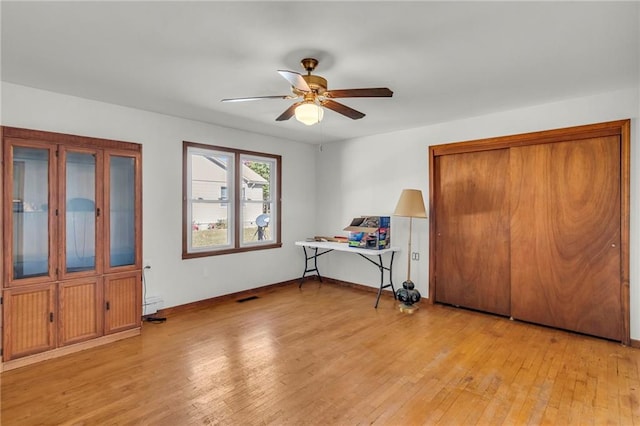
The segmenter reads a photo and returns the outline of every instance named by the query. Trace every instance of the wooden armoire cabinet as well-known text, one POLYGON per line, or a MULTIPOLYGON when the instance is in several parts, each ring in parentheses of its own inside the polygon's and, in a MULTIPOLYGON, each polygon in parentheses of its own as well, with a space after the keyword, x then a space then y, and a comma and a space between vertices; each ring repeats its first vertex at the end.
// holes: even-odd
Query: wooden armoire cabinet
POLYGON ((629 324, 629 119, 578 127, 430 147, 431 200, 430 257, 430 299, 434 301, 512 317, 516 319, 630 343, 629 324))
POLYGON ((120 338, 140 333, 141 317, 141 144, 6 127, 2 127, 3 154, 3 199, 2 336, 2 356, 4 369, 120 338))

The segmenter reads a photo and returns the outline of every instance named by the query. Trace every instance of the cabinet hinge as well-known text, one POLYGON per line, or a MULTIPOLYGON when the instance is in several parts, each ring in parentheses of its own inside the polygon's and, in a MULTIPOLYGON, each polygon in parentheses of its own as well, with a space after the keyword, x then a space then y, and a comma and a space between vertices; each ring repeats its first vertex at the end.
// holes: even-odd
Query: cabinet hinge
POLYGON ((59 157, 59 150, 56 150, 55 152, 55 156, 58 157, 59 157))
POLYGON ((0 357, 4 356, 3 355, 3 348, 0 348, 0 357))
POLYGON ((3 303, 3 297, 0 297, 0 305, 4 304, 3 303))
POLYGON ((58 209, 55 209, 55 216, 58 216, 59 214, 59 213, 58 209))

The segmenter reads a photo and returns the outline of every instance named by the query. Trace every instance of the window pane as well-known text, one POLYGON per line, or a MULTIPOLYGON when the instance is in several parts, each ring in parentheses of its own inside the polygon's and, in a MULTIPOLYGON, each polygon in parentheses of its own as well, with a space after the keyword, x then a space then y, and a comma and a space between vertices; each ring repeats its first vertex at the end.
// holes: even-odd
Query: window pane
POLYGON ((127 157, 111 156, 110 161, 110 266, 114 267, 135 264, 135 158, 127 157))
POLYGON ((243 172, 243 200, 271 200, 270 187, 272 183, 272 172, 275 166, 273 161, 267 160, 254 159, 244 156, 242 157, 243 172))
POLYGON ((13 151, 13 254, 13 279, 42 276, 48 275, 49 240, 48 217, 48 194, 49 190, 48 173, 49 169, 48 150, 31 148, 15 147, 13 151))
POLYGON ((270 226, 271 222, 271 215, 267 212, 263 213, 265 203, 243 202, 242 215, 245 219, 242 224, 243 228, 242 234, 243 238, 243 243, 251 243, 267 241, 273 241, 273 237, 270 226))
POLYGON ((232 216, 232 204, 228 202, 233 193, 232 177, 233 173, 233 156, 229 154, 216 152, 212 150, 194 149, 189 157, 190 161, 191 182, 190 189, 190 217, 191 221, 190 248, 194 251, 205 249, 228 247, 232 244, 231 220, 232 216))
POLYGON ((273 160, 246 156, 242 156, 243 177, 242 198, 242 209, 241 213, 242 221, 242 241, 244 244, 249 243, 256 243, 268 241, 273 241, 273 234, 270 232, 273 227, 271 217, 273 209, 271 199, 272 195, 271 190, 273 186, 273 173, 275 169, 275 164, 273 160))
POLYGON ((96 229, 95 200, 95 190, 96 160, 94 154, 68 152, 66 158, 66 271, 71 272, 95 269, 95 253, 96 243, 95 239, 96 229))
POLYGON ((207 203, 194 201, 192 205, 193 218, 192 225, 192 248, 197 249, 219 246, 228 246, 231 240, 228 225, 228 208, 221 208, 221 204, 217 203, 207 203))

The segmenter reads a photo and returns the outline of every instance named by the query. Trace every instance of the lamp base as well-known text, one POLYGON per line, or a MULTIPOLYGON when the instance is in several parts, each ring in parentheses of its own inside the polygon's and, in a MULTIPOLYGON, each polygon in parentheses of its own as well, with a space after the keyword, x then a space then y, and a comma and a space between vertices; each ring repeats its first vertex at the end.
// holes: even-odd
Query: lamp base
POLYGON ((403 313, 412 314, 419 309, 419 306, 417 305, 407 305, 402 303, 398 305, 398 309, 403 313))
POLYGON ((415 286, 413 282, 409 279, 402 283, 403 288, 397 290, 396 295, 397 299, 402 303, 398 306, 401 312, 412 313, 419 308, 413 304, 417 303, 421 298, 419 291, 414 288, 415 286))

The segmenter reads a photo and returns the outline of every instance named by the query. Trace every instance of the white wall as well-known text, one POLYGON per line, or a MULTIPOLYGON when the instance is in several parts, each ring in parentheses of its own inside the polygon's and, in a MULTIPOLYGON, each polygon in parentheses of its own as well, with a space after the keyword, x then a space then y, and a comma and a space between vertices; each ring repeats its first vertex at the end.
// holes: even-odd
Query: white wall
MULTIPOLYGON (((319 207, 317 234, 332 235, 344 228, 352 217, 363 215, 391 215, 403 188, 416 188, 422 190, 428 208, 429 193, 428 180, 428 146, 433 145, 560 128, 630 118, 632 118, 631 157, 631 338, 640 340, 640 267, 635 260, 640 254, 640 186, 639 182, 640 150, 637 146, 640 140, 640 90, 635 88, 503 112, 420 128, 323 145, 317 157, 317 203, 319 207)), ((325 270, 331 270, 331 277, 365 285, 376 286, 379 281, 378 271, 356 256, 328 256, 321 260, 325 270)), ((413 252, 419 252, 420 260, 412 263, 411 277, 423 297, 428 295, 428 224, 426 220, 414 219, 413 252)), ((392 244, 402 249, 394 266, 394 284, 398 287, 406 279, 408 219, 392 217, 392 244)))
POLYGON ((143 258, 153 266, 147 274, 147 295, 163 297, 165 308, 296 278, 300 275, 303 261, 298 248, 292 243, 309 235, 315 219, 315 164, 316 146, 288 141, 177 118, 39 90, 2 82, 2 125, 142 143, 143 147, 143 258), (282 155, 282 248, 186 260, 181 260, 182 140, 237 148, 282 155))

